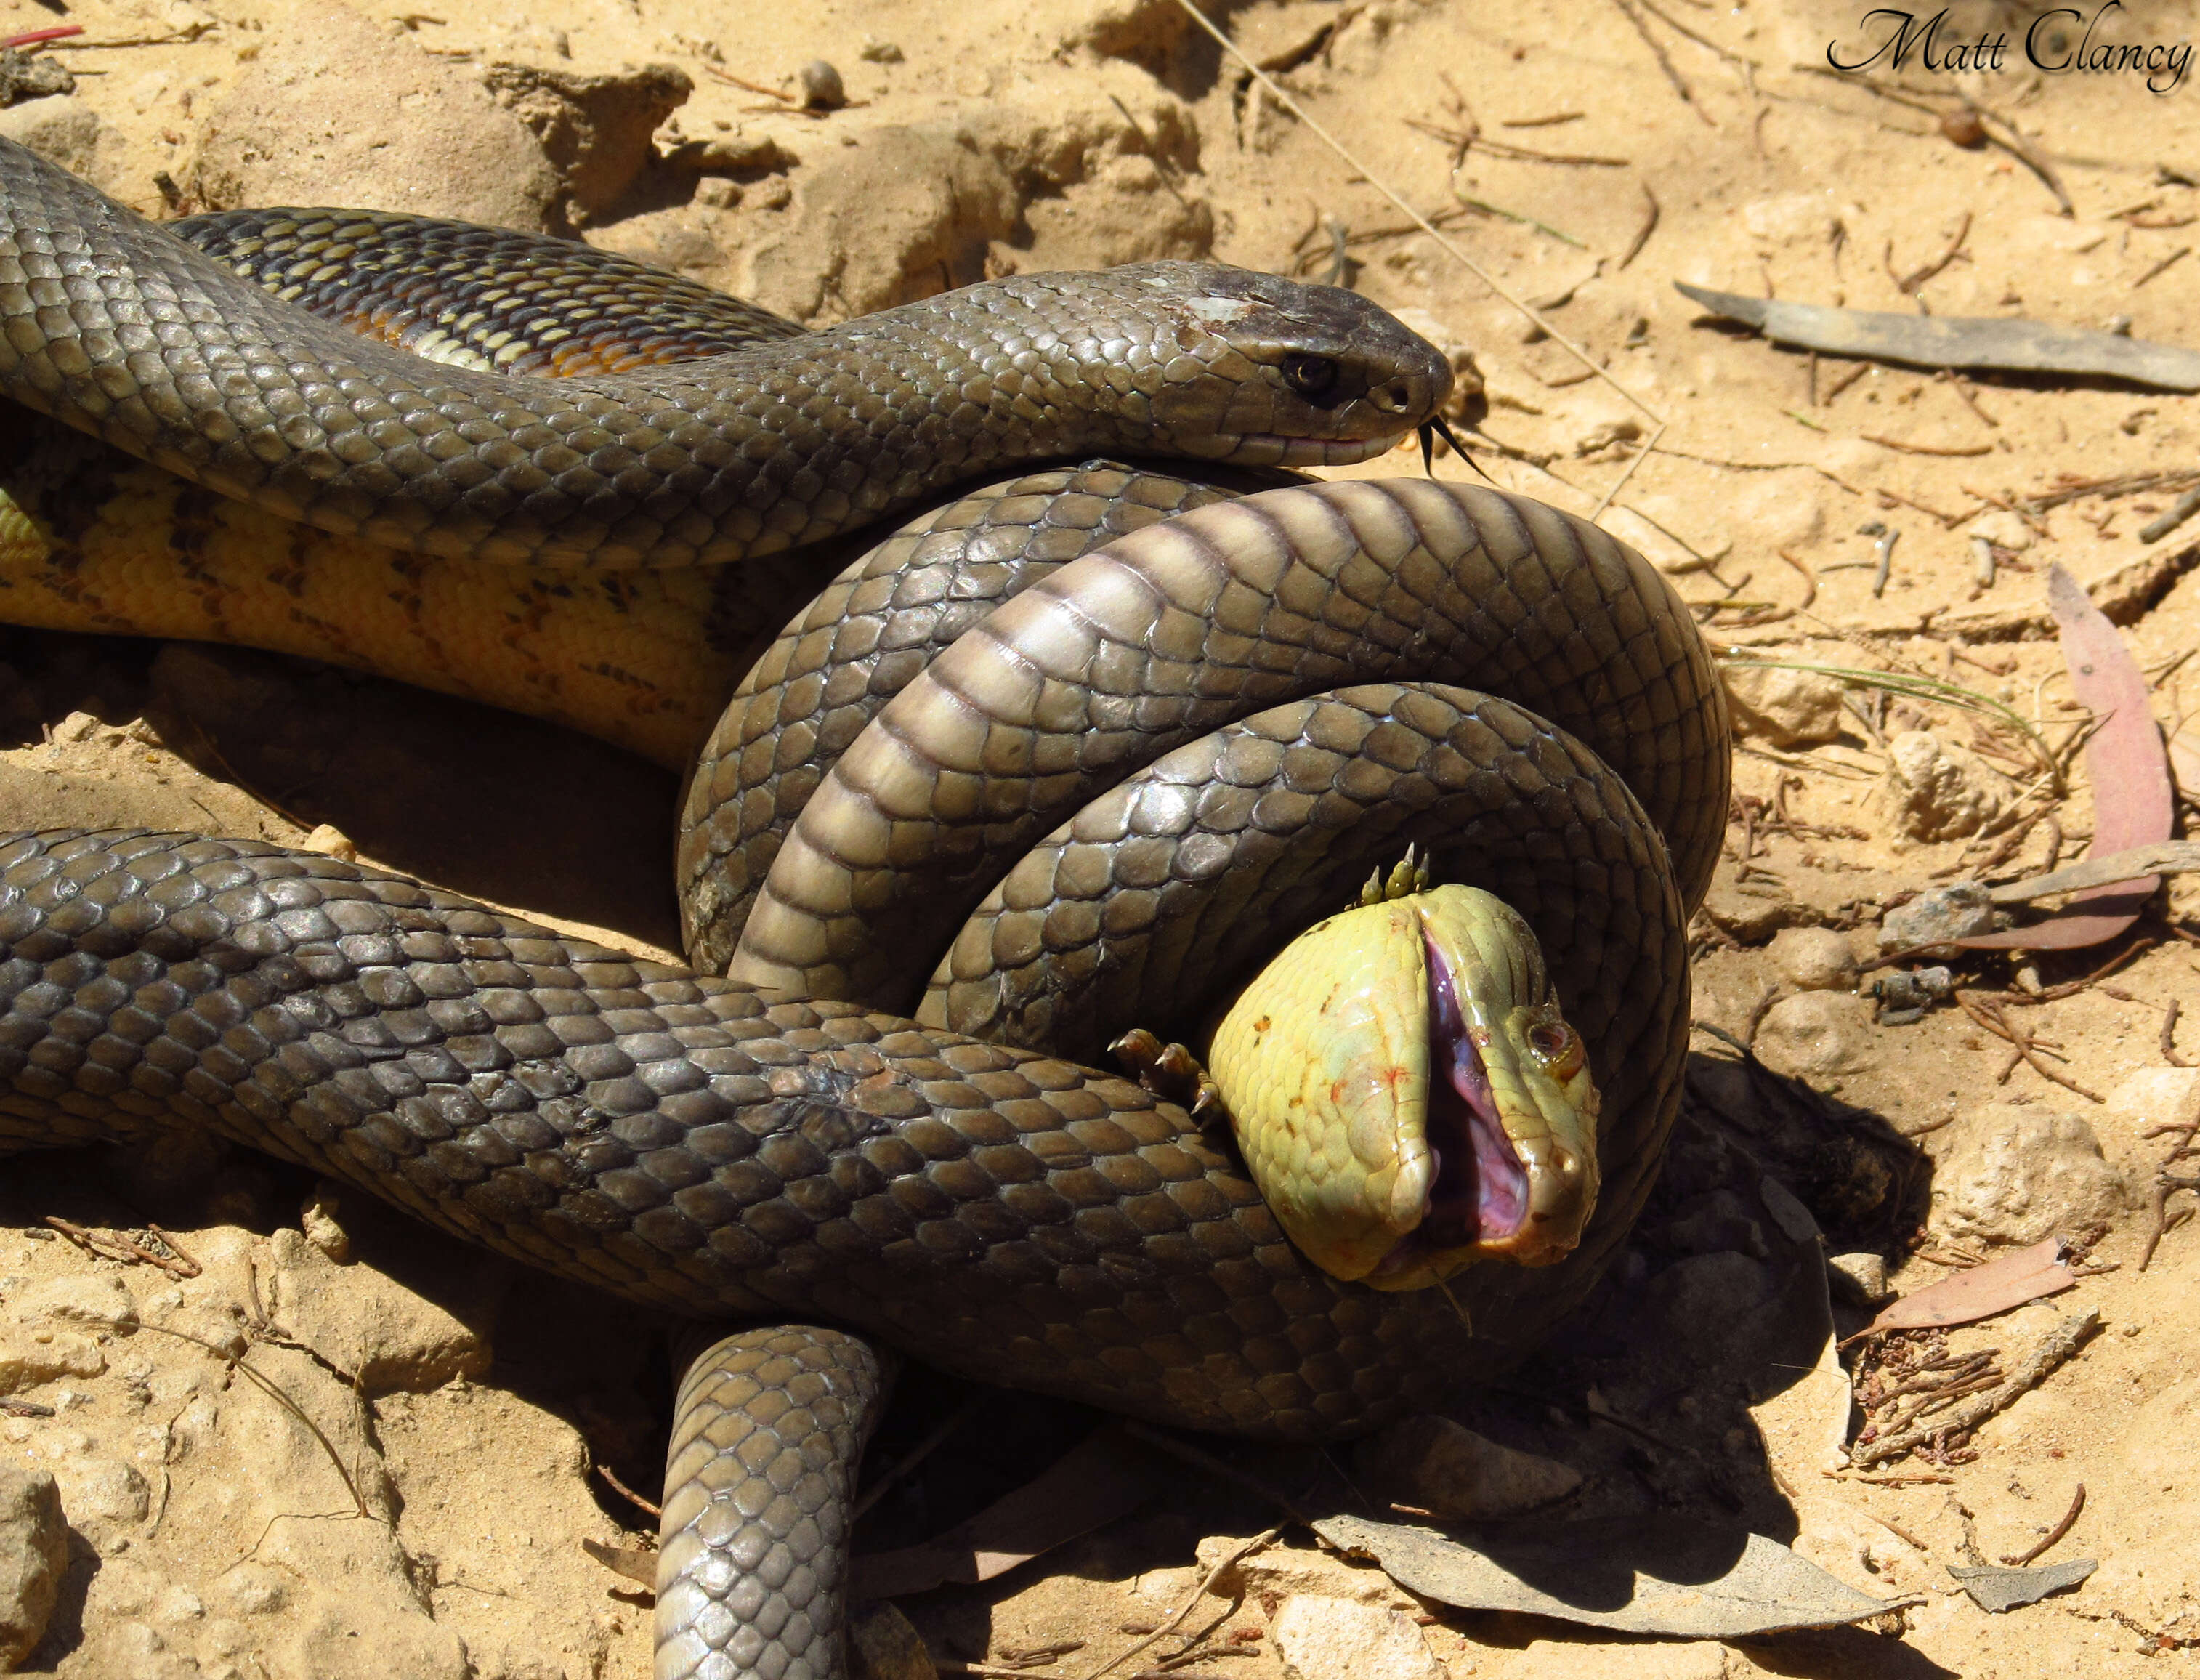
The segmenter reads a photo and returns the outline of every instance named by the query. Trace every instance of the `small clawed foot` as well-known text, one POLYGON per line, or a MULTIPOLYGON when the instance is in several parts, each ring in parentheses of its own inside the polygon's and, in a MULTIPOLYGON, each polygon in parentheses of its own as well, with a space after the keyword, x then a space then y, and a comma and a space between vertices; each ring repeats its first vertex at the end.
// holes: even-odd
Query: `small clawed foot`
POLYGON ((1220 1109, 1220 1092, 1209 1073, 1183 1044, 1173 1042, 1164 1045, 1151 1031, 1134 1027, 1109 1046, 1120 1066, 1149 1093, 1185 1108, 1197 1119, 1220 1109))

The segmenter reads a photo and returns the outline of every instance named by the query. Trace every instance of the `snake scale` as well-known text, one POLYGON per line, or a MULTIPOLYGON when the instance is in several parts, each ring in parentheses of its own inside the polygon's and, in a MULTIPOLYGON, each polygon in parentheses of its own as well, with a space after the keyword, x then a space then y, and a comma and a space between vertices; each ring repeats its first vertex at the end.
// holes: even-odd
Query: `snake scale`
MULTIPOLYGON (((1715 672, 1680 603, 1641 558, 1586 524, 1521 498, 1423 482, 1146 491, 1161 520, 1118 536, 1091 505, 1155 480, 1097 463, 995 495, 992 513, 922 515, 875 559, 859 559, 764 653, 702 757, 682 852, 694 947, 728 979, 626 957, 372 869, 253 843, 144 832, 21 834, 0 840, 0 1150, 138 1141, 162 1126, 197 1126, 357 1185, 462 1238, 653 1308, 743 1324, 689 1370, 667 1466, 657 1673, 800 1680, 839 1675, 849 1494, 892 1349, 971 1378, 1070 1396, 1162 1423, 1289 1441, 1373 1428, 1499 1372, 1593 1283, 1640 1207, 1676 1103, 1688 1001, 1683 917, 1706 886, 1726 805, 1727 729, 1715 672), (1231 1150, 1136 1084, 1089 1065, 1126 1016, 1220 995, 1411 842, 1448 878, 1489 888, 1527 918, 1604 1094, 1600 1203, 1573 1258, 1538 1272, 1477 1266, 1439 1291, 1377 1292, 1316 1271, 1286 1240, 1231 1150), (928 547, 959 522, 992 535, 941 573, 928 547)), ((17 147, 0 142, 0 392, 224 495, 336 534, 454 560, 581 571, 741 563, 868 524, 957 483, 1063 457, 1156 454, 1261 469, 1363 460, 1425 420, 1449 383, 1432 350, 1357 297, 1206 265, 998 281, 823 331, 676 343, 664 361, 529 370, 506 343, 365 338, 149 225, 17 147)), ((457 237, 447 275, 477 273, 481 249, 457 237)))

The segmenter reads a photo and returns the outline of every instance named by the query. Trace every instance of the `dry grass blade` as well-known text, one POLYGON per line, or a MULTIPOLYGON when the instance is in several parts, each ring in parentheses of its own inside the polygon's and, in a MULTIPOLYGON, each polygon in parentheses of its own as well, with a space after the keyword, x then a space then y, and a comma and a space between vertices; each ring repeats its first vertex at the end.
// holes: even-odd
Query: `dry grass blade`
POLYGON ((1729 659, 1720 662, 1724 669, 1784 670, 1826 676, 1855 688, 1875 690, 1925 702, 1943 704, 1981 714, 2016 732, 2035 752, 2044 772, 2049 776, 2058 796, 2068 791, 2056 753, 2032 723, 2002 701, 1975 690, 1936 678, 1909 673, 1835 666, 1802 662, 1729 659))

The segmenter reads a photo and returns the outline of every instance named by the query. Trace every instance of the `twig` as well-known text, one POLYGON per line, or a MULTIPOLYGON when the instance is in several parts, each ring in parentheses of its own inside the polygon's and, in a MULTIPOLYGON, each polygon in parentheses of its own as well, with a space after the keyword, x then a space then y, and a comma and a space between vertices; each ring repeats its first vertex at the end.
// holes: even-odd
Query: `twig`
POLYGON ((1899 280, 1897 288, 1904 296, 1915 296, 1920 288, 1943 272, 1960 253, 1963 243, 1969 231, 1972 220, 1971 212, 1964 211, 1957 232, 1940 255, 1899 280))
POLYGON ((2105 1103, 2105 1098, 2051 1068, 2038 1054, 2032 1039, 2008 1023, 1997 1005, 1991 1014, 1969 995, 1960 992, 1956 994, 1957 1003, 1976 1024, 2011 1045, 2022 1062, 2039 1075, 2097 1103, 2105 1103))
POLYGON ((662 1518, 662 1507, 641 1496, 628 1485, 606 1465, 597 1461, 590 1466, 616 1493, 654 1519, 662 1518))
POLYGON ((2168 1004, 2160 1034, 2159 1047, 2164 1061, 2173 1068, 2189 1068, 2196 1065, 2180 1057, 2174 1046, 2174 1033, 2181 1009, 2181 1000, 2173 997, 2168 1004))
POLYGON ((56 1216, 47 1215, 44 1222, 87 1252, 101 1257, 126 1261, 138 1261, 150 1264, 179 1279, 196 1278, 202 1272, 196 1262, 155 1253, 126 1236, 91 1230, 56 1216))
POLYGON ((2136 290, 2191 253, 2193 248, 2190 245, 2180 248, 2156 263, 2132 284, 2132 290, 2136 290))
POLYGON ((2090 1308, 2063 1319, 2010 1373, 2007 1380, 1990 1392, 1972 1396, 1951 1414, 1925 1426, 1916 1427, 1863 1444, 1852 1450, 1852 1464, 1866 1469, 1932 1443, 1937 1436, 1966 1434, 2009 1408, 2018 1397, 2039 1385, 2048 1375, 2074 1355, 2100 1325, 2098 1310, 2090 1308))
POLYGON ((1975 457, 1993 454, 1992 444, 1952 446, 1938 446, 1905 442, 1876 435, 1864 435, 1864 441, 1904 453, 1935 457, 1975 457))
POLYGON ((1641 252, 1658 226, 1661 213, 1659 202, 1647 182, 1639 184, 1646 202, 1646 215, 1616 266, 1618 270, 1624 271, 1641 252))
POLYGON ((1717 124, 1696 102, 1692 90, 1651 32, 1647 23, 1629 0, 1613 0, 1613 3, 1629 20, 1650 50, 1659 66, 1680 99, 1692 109, 1706 126, 1716 127, 1717 124))
POLYGON ((2006 1566, 2022 1567, 2030 1565, 2067 1535, 2082 1512, 2086 1500, 2086 1491, 2084 1484, 2080 1483, 2076 1486, 2072 1503, 2063 1518, 2036 1544, 2021 1554, 2005 1554, 2001 1561, 2006 1566))
POLYGON ((1220 1560, 1169 1620, 1111 1660, 1089 1671, 1081 1680, 1097 1680, 1179 1628, 1221 1577, 1248 1556, 1279 1538, 1284 1528, 1280 1524, 1249 1540, 1220 1560))

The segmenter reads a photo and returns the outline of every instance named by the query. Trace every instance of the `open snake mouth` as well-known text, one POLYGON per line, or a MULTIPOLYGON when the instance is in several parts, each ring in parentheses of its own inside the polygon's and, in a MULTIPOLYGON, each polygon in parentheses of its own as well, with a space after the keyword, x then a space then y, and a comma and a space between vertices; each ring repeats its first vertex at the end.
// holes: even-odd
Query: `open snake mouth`
POLYGON ((1483 1058, 1465 1022, 1454 978, 1433 941, 1426 944, 1430 996, 1431 1056, 1425 1131, 1435 1168, 1425 1216, 1413 1234, 1417 1249, 1451 1250, 1518 1237, 1526 1222, 1530 1198, 1527 1172, 1500 1121, 1483 1058))

